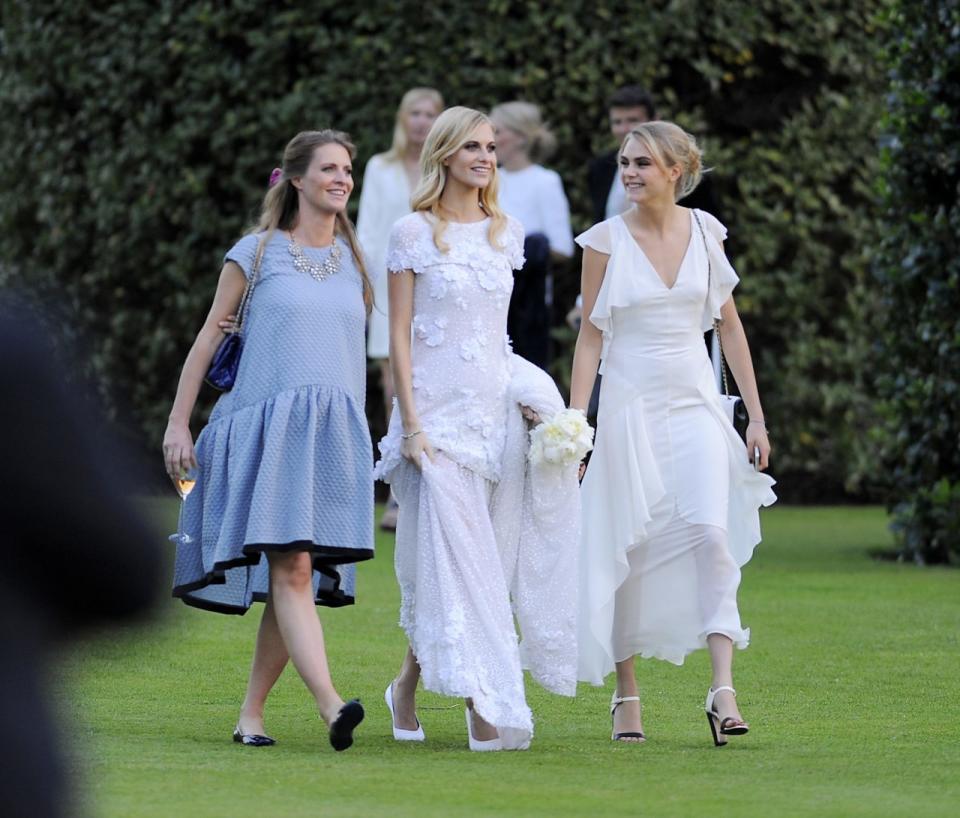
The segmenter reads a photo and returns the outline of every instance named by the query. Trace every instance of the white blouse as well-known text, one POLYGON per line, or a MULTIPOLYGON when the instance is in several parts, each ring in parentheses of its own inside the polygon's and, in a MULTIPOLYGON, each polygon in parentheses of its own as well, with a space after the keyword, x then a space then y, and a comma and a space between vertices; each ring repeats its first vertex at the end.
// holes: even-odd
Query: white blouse
POLYGON ((369 319, 368 330, 368 355, 372 358, 387 358, 389 353, 388 288, 386 272, 386 252, 391 228, 398 219, 410 212, 410 200, 412 193, 407 175, 402 161, 389 161, 384 154, 377 154, 368 161, 364 175, 357 220, 358 237, 368 263, 368 269, 373 284, 375 305, 369 319))
POLYGON ((573 255, 574 247, 568 200, 565 195, 561 178, 556 172, 538 165, 531 165, 519 171, 509 171, 503 168, 497 169, 500 184, 499 199, 501 208, 507 213, 520 221, 527 236, 539 233, 546 235, 552 252, 569 257, 573 255))

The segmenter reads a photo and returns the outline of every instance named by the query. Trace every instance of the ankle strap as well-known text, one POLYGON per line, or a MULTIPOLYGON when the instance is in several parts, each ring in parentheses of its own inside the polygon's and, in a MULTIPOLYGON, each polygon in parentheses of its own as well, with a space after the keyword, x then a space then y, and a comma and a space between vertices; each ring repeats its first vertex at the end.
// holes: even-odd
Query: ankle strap
POLYGON ((714 694, 718 693, 722 691, 728 691, 732 693, 736 698, 736 693, 735 689, 729 686, 720 686, 715 688, 711 688, 711 692, 714 694))
POLYGON ((624 702, 635 701, 640 701, 640 696, 635 696, 617 697, 615 694, 611 700, 611 704, 619 704, 624 702))

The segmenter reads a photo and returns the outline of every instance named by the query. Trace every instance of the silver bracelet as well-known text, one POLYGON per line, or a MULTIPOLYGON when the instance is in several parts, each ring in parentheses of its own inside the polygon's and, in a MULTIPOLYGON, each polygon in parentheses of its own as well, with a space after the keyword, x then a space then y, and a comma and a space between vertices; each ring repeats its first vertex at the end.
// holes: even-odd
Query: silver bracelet
POLYGON ((401 433, 400 437, 404 440, 408 440, 422 433, 422 428, 408 434, 401 433))
POLYGON ((762 425, 766 428, 766 424, 764 419, 758 419, 754 420, 753 419, 749 420, 749 424, 758 423, 762 425))

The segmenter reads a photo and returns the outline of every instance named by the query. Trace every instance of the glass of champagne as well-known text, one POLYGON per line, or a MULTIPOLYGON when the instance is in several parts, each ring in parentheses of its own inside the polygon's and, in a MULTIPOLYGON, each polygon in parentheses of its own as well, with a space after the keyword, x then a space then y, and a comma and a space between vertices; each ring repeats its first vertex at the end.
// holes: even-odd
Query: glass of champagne
POLYGON ((187 469, 181 469, 179 474, 175 482, 175 486, 181 500, 185 500, 193 489, 198 478, 199 470, 195 467, 191 467, 187 469))

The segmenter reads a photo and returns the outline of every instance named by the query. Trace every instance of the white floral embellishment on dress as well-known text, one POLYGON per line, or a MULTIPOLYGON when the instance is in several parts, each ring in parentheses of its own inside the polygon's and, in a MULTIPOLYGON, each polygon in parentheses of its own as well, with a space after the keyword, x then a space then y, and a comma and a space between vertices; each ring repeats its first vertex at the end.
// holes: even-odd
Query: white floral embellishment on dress
POLYGON ((423 340, 426 345, 430 347, 435 347, 440 345, 444 341, 445 335, 444 331, 447 326, 449 320, 444 316, 439 316, 430 321, 420 315, 416 315, 413 321, 414 329, 417 338, 423 340))

